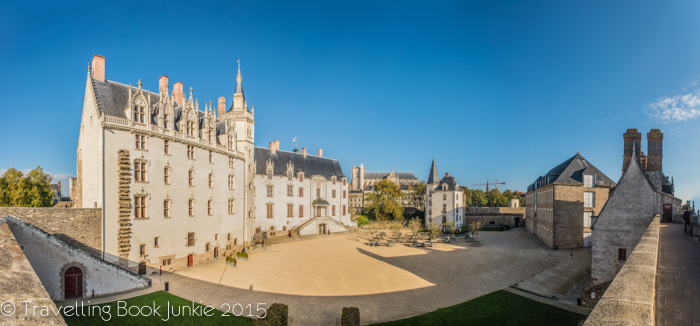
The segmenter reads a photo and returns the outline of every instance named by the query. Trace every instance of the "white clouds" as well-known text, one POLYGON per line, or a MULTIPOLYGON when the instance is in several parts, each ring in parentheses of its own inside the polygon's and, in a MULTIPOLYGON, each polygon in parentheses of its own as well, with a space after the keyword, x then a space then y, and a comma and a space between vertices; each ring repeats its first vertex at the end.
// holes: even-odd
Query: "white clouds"
POLYGON ((670 97, 661 98, 655 102, 650 104, 645 110, 648 116, 662 123, 676 122, 694 119, 700 117, 700 88, 697 87, 697 82, 693 82, 687 87, 685 87, 681 90, 685 91, 689 88, 692 89, 689 93, 677 95, 670 97))

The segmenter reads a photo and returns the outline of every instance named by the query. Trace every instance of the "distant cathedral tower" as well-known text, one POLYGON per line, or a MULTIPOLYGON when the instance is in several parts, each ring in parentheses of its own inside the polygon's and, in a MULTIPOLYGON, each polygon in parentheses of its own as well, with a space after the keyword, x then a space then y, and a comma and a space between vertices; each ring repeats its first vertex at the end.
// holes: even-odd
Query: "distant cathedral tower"
POLYGON ((637 129, 628 129, 623 135, 624 143, 624 147, 623 164, 622 171, 624 172, 631 161, 633 149, 637 158, 641 157, 641 140, 642 134, 637 131, 637 129))
POLYGON ((647 135, 648 148, 647 159, 648 160, 647 169, 649 171, 662 171, 663 145, 663 133, 661 133, 659 129, 652 129, 647 135))

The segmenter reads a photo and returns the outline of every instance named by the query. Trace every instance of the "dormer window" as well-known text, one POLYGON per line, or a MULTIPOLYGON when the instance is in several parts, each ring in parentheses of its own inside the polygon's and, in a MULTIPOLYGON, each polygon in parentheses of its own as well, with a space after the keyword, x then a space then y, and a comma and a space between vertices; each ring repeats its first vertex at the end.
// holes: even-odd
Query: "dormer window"
POLYGON ((595 175, 588 174, 584 174, 584 187, 589 188, 594 188, 595 186, 595 175))
POLYGON ((134 109, 134 122, 143 123, 145 123, 146 119, 145 118, 145 108, 141 106, 136 105, 134 109))
POLYGON ((304 181, 304 174, 305 173, 302 172, 298 173, 299 177, 299 181, 302 182, 304 181))
POLYGON ((273 172, 272 168, 268 168, 267 172, 268 178, 268 179, 272 179, 273 173, 273 172))
POLYGON ((170 129, 170 115, 168 114, 164 114, 164 126, 163 124, 164 129, 170 129))
POLYGON ((291 181, 293 180, 293 173, 292 171, 288 171, 287 173, 288 177, 288 180, 291 181))
POLYGON ((336 183, 336 177, 334 176, 333 175, 332 180, 333 185, 337 184, 336 183))
POLYGON ((186 126, 186 131, 188 136, 194 136, 195 125, 193 121, 187 121, 186 126))
POLYGON ((229 150, 233 150, 233 138, 232 136, 228 136, 227 138, 228 142, 228 146, 227 146, 229 150))

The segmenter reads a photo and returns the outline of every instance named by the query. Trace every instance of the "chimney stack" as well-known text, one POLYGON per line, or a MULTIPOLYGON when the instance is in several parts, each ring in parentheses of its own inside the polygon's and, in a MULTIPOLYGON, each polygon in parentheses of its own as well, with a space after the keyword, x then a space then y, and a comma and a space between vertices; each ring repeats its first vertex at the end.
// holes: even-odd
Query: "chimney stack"
POLYGON ((95 54, 92 60, 92 70, 93 76, 96 80, 105 81, 105 57, 100 55, 95 54))
POLYGON ((57 186, 58 184, 59 193, 61 190, 61 181, 57 181, 57 186))
POLYGON ((274 141, 269 143, 269 147, 271 154, 275 154, 276 150, 276 144, 274 141))
POLYGON ((306 158, 307 155, 307 151, 305 147, 304 147, 301 149, 303 157, 306 158))
POLYGON ((322 149, 318 149, 318 157, 323 157, 323 151, 322 149))
POLYGON ((163 95, 165 94, 167 89, 169 88, 168 81, 168 76, 164 75, 159 78, 159 93, 163 95))
POLYGON ((445 177, 448 178, 449 178, 449 173, 445 173, 445 177))
POLYGON ((178 105, 182 105, 184 103, 183 98, 183 83, 179 81, 174 84, 173 91, 173 96, 178 105))
POLYGON ((219 120, 222 120, 224 115, 226 111, 226 100, 224 96, 223 96, 219 98, 218 103, 218 116, 219 120))
POLYGON ((276 150, 280 150, 279 141, 280 140, 275 140, 275 144, 276 150))

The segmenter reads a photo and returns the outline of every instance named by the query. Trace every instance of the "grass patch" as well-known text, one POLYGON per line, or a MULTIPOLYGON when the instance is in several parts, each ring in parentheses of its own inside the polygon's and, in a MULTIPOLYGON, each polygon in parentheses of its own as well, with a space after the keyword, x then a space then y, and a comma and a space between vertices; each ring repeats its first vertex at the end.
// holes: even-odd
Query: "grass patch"
MULTIPOLYGON (((200 316, 193 315, 187 309, 184 317, 180 308, 180 316, 173 316, 172 309, 176 307, 193 306, 192 301, 184 299, 163 291, 160 291, 128 299, 120 300, 126 304, 119 304, 128 308, 134 306, 142 307, 146 306, 153 307, 155 302, 156 307, 160 306, 159 312, 161 316, 153 316, 147 309, 143 309, 142 314, 148 314, 152 316, 118 316, 117 301, 97 306, 102 310, 102 318, 96 313, 97 308, 89 308, 93 315, 87 316, 88 305, 84 309, 84 316, 76 316, 72 311, 67 317, 62 308, 61 312, 65 321, 69 326, 80 325, 95 325, 99 324, 120 325, 193 325, 199 326, 206 325, 253 325, 253 319, 241 316, 234 316, 229 311, 228 316, 222 316, 225 312, 215 309, 220 307, 215 307, 207 313, 213 316, 205 316, 202 310, 204 306, 195 302, 194 307, 200 307, 200 316), (169 319, 167 312, 169 302, 171 311, 169 319), (107 319, 111 314, 111 319, 106 322, 101 318, 107 319), (104 313, 109 310, 109 314, 104 313)), ((256 313, 254 306, 251 313, 256 313)), ((243 315, 248 313, 247 308, 243 315)), ((239 313, 238 306, 235 311, 239 313)), ((174 311, 178 313, 178 307, 174 311)), ((137 308, 133 308, 134 313, 137 308)))
POLYGON ((503 290, 499 290, 467 302, 421 315, 401 320, 375 324, 385 326, 452 325, 466 326, 470 325, 489 326, 515 325, 520 326, 550 325, 555 326, 577 326, 580 321, 586 319, 586 316, 578 314, 529 299, 503 290))

